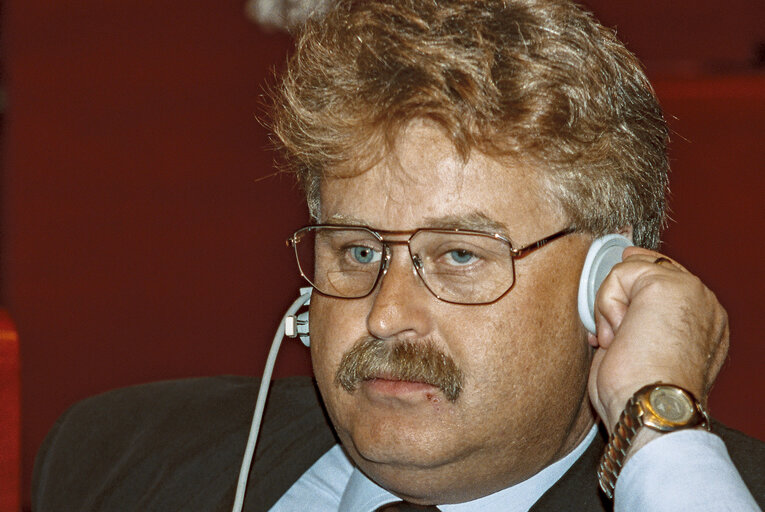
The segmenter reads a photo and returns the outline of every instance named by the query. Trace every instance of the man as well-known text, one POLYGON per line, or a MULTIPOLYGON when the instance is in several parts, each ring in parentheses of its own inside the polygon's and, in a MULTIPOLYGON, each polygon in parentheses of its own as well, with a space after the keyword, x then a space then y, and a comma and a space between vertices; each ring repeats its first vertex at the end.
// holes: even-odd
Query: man
MULTIPOLYGON (((310 304, 310 343, 316 383, 333 430, 326 425, 317 398, 301 382, 278 385, 273 392, 245 504, 247 510, 342 510, 371 512, 399 500, 443 510, 609 510, 614 483, 617 510, 758 510, 747 483, 762 501, 761 445, 716 425, 736 455, 733 463, 721 439, 711 433, 702 409, 728 348, 726 313, 709 290, 679 264, 655 252, 665 214, 667 130, 659 106, 635 58, 609 32, 575 6, 564 0, 390 1, 337 3, 325 16, 308 21, 277 95, 273 127, 290 167, 306 190, 314 224, 291 237, 303 274, 315 288, 310 304), (588 334, 577 315, 577 290, 583 261, 594 238, 619 232, 635 241, 600 288, 595 308, 597 335, 588 334), (658 420, 688 407, 667 434, 639 425, 633 403, 656 403, 658 420), (606 448, 594 426, 599 419, 613 439, 606 448), (599 494, 594 472, 605 449, 600 478, 605 494, 599 494), (665 393, 687 402, 661 402, 665 393), (645 385, 664 383, 654 394, 645 385)), ((225 510, 232 500, 236 446, 241 446, 249 382, 216 380, 166 384, 113 393, 76 407, 60 421, 41 453, 36 470, 36 508, 41 511, 63 501, 78 509, 225 510), (101 453, 80 460, 83 435, 91 435, 101 453), (74 478, 61 475, 76 458, 74 478)))

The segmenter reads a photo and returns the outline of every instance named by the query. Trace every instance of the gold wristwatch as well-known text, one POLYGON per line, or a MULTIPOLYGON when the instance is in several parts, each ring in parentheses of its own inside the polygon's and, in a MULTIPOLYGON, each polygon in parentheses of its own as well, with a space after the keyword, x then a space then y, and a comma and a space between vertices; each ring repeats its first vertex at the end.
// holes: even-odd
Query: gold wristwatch
POLYGON ((600 487, 609 498, 613 498, 614 488, 632 442, 640 429, 644 426, 660 432, 669 432, 702 426, 709 430, 711 429, 708 413, 691 392, 680 387, 668 384, 656 383, 641 388, 628 401, 610 437, 597 472, 600 487))

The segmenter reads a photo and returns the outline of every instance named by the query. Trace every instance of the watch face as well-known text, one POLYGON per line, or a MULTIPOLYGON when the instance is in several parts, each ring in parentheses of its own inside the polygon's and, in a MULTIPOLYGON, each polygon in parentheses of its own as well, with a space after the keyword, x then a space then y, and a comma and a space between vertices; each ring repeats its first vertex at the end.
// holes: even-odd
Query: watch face
POLYGON ((654 412, 664 420, 668 422, 679 424, 685 424, 691 419, 695 411, 693 403, 681 390, 670 387, 658 387, 651 392, 649 398, 650 405, 654 412))

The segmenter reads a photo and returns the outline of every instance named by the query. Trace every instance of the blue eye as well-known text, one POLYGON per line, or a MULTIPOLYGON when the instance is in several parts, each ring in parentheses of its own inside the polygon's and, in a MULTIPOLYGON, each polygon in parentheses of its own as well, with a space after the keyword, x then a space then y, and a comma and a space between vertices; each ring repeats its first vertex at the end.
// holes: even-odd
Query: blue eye
POLYGON ((375 262, 380 260, 380 252, 372 249, 368 247, 360 246, 355 246, 350 248, 351 255, 354 260, 360 263, 366 264, 375 262))
POLYGON ((465 265, 472 262, 475 257, 474 253, 470 251, 462 249, 456 249, 458 250, 453 250, 448 253, 449 256, 454 263, 460 265, 465 265))

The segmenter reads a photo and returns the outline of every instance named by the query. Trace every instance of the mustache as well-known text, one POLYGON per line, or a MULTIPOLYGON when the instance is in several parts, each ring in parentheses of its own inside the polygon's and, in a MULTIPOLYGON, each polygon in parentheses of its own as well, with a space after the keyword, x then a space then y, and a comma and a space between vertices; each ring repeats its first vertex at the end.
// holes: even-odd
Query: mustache
POLYGON ((450 402, 456 401, 463 388, 463 374, 452 358, 440 350, 429 340, 414 342, 407 341, 395 343, 373 338, 362 338, 347 352, 343 355, 334 381, 348 392, 354 392, 361 382, 377 378, 425 383, 439 388, 450 402))

